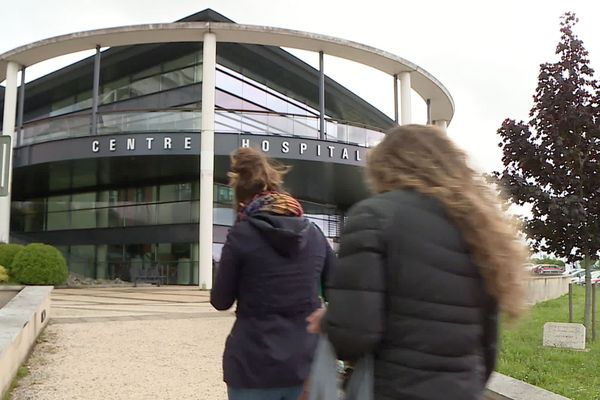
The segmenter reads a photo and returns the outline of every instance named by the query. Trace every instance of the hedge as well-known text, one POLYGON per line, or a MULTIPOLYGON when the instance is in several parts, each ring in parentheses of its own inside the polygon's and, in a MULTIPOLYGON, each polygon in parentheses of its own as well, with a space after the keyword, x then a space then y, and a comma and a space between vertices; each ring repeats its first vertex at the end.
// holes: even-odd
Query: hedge
POLYGON ((11 274, 15 280, 23 284, 40 285, 57 285, 62 284, 67 280, 68 274, 68 270, 65 259, 58 249, 49 245, 37 243, 33 243, 24 247, 14 258, 11 270, 11 274))
POLYGON ((8 282, 9 278, 8 272, 7 272, 6 268, 1 265, 0 266, 0 283, 3 283, 8 282))
POLYGON ((0 265, 4 266, 8 270, 6 271, 10 273, 12 266, 13 261, 16 254, 24 248, 24 246, 19 244, 12 244, 0 243, 0 265))

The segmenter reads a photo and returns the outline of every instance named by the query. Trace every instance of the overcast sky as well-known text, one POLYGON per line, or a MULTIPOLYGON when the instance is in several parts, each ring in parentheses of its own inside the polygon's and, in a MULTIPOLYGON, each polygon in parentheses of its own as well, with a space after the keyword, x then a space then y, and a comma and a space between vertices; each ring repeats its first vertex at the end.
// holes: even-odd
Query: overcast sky
MULTIPOLYGON (((574 11, 581 20, 575 30, 590 53, 591 65, 600 71, 600 25, 597 21, 600 10, 600 2, 593 0, 505 0, 501 1, 433 0, 424 1, 382 0, 360 1, 344 0, 206 0, 21 0, 3 8, 0 26, 0 53, 31 42, 61 34, 106 27, 157 22, 171 22, 209 7, 239 23, 273 26, 319 33, 360 42, 390 52, 413 62, 431 73, 445 85, 455 100, 456 112, 448 133, 470 154, 475 166, 488 172, 501 166, 496 131, 504 118, 527 119, 537 81, 539 63, 556 60, 554 52, 559 39, 559 17, 566 11, 574 11)), ((392 80, 390 76, 326 56, 325 61, 326 73, 391 116, 393 112, 392 80)), ((28 69, 28 81, 76 59, 72 57, 46 62, 28 69)), ((425 122, 424 106, 416 94, 413 99, 415 122, 425 122)), ((294 52, 313 65, 317 63, 317 55, 294 52)))

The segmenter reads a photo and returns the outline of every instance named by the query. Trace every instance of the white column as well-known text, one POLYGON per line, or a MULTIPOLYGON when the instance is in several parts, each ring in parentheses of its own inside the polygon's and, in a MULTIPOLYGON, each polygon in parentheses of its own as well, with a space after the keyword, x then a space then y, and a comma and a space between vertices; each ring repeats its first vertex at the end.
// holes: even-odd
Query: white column
POLYGON ((10 60, 7 65, 6 76, 6 82, 4 98, 3 126, 2 135, 11 136, 11 148, 8 152, 7 157, 9 157, 8 166, 8 179, 6 183, 8 188, 8 195, 0 198, 0 242, 9 243, 10 227, 11 192, 13 161, 12 157, 13 153, 12 149, 15 145, 15 129, 17 102, 17 77, 20 65, 10 60))
POLYGON ((203 44, 203 67, 202 90, 202 112, 200 164, 199 243, 199 287, 203 289, 212 289, 212 253, 213 231, 213 184, 214 162, 214 129, 215 95, 216 47, 216 35, 207 31, 204 35, 203 44))
POLYGON ((400 99, 401 105, 401 124, 403 125, 410 124, 412 121, 411 109, 412 111, 411 102, 411 79, 410 72, 401 72, 399 76, 401 87, 400 99))
POLYGON ((447 121, 445 120, 436 120, 435 122, 434 120, 434 125, 441 128, 445 130, 447 129, 447 121))
POLYGON ((319 53, 319 114, 320 118, 319 127, 319 138, 324 141, 326 133, 325 130, 325 117, 324 119, 325 111, 325 85, 324 62, 324 54, 322 50, 319 53))
MULTIPOLYGON (((197 243, 192 246, 192 262, 195 267, 195 263, 199 263, 199 258, 198 243, 197 243)), ((198 284, 199 280, 198 276, 199 272, 199 268, 193 268, 192 272, 192 276, 191 283, 194 284, 194 283, 198 284)))

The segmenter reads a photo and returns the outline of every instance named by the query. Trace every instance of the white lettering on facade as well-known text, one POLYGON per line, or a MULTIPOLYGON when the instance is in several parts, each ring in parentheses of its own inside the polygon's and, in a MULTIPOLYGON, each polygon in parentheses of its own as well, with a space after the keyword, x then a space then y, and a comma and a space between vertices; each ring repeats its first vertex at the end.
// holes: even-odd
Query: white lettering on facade
POLYGON ((342 152, 342 159, 348 159, 348 152, 347 148, 344 148, 342 152))
MULTIPOLYGON (((332 159, 339 154, 339 160, 348 160, 352 157, 353 161, 358 162, 362 162, 363 158, 363 150, 344 146, 340 143, 339 153, 334 152, 337 146, 322 143, 308 142, 297 140, 283 140, 279 146, 281 154, 295 154, 295 157, 308 157, 314 160, 323 156, 332 159)), ((118 139, 109 137, 104 139, 91 141, 91 149, 93 153, 99 153, 101 150, 113 152, 125 150, 129 152, 134 152, 138 150, 138 141, 146 140, 146 146, 148 150, 153 150, 155 138, 162 144, 157 144, 165 150, 171 150, 175 148, 180 148, 181 142, 174 142, 172 137, 164 137, 160 138, 152 137, 126 137, 118 139), (118 143, 118 140, 124 141, 118 143)), ((240 138, 239 142, 241 148, 247 148, 258 145, 263 152, 270 152, 271 144, 270 139, 261 139, 260 143, 254 139, 244 138, 240 138)), ((192 137, 183 137, 183 149, 187 151, 192 149, 192 137)), ((140 149, 145 146, 140 143, 140 149)))
POLYGON ((270 142, 267 140, 263 140, 261 146, 263 152, 268 152, 270 148, 270 142))
POLYGON ((304 154, 304 153, 308 147, 306 143, 302 142, 301 142, 299 146, 299 150, 301 155, 304 154))

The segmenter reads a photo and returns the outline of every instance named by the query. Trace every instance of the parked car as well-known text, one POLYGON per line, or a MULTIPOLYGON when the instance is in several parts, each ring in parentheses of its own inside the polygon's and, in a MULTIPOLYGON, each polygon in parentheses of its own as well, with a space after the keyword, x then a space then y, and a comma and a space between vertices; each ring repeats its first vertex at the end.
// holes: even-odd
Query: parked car
POLYGON ((532 263, 527 263, 522 266, 524 267, 526 271, 531 272, 535 267, 536 269, 537 265, 532 263))
POLYGON ((562 267, 555 265, 543 264, 541 264, 532 269, 532 273, 539 275, 562 275, 565 271, 564 267, 562 267))
MULTIPOLYGON (((591 272, 591 278, 592 284, 600 284, 600 271, 596 270, 595 270, 591 272)), ((575 283, 581 285, 585 285, 585 271, 578 279, 575 283)))
POLYGON ((571 283, 578 283, 580 279, 580 278, 585 276, 585 270, 583 269, 578 268, 565 272, 564 274, 565 276, 569 276, 571 279, 571 283))

